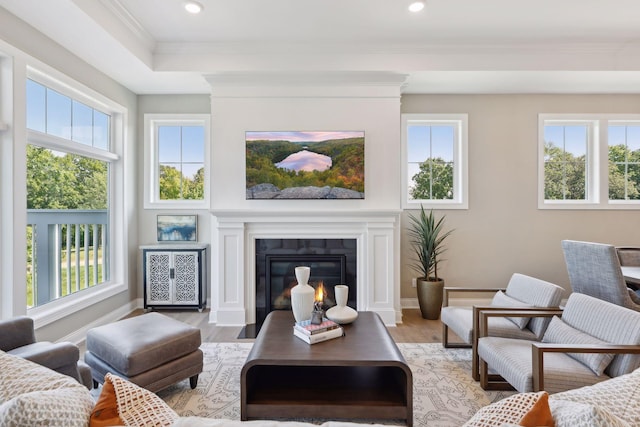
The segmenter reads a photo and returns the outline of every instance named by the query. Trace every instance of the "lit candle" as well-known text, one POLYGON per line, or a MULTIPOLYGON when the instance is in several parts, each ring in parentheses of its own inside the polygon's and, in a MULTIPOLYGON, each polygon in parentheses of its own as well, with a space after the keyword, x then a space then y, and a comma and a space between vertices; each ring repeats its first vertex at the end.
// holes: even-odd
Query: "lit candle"
POLYGON ((323 313, 324 289, 323 283, 321 281, 316 289, 315 295, 314 310, 312 314, 312 318, 311 323, 314 324, 320 324, 322 321, 324 313, 323 313))

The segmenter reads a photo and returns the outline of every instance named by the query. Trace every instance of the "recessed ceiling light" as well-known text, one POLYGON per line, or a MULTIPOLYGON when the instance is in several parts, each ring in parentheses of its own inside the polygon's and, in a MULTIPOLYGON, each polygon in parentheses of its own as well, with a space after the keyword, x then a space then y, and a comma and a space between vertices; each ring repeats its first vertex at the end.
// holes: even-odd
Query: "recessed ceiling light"
POLYGON ((409 10, 412 12, 418 12, 425 8, 425 2, 420 0, 421 1, 416 1, 412 2, 409 6, 409 10))
POLYGON ((186 1, 184 5, 186 11, 193 14, 197 14, 201 12, 203 10, 203 6, 201 3, 194 1, 186 1))

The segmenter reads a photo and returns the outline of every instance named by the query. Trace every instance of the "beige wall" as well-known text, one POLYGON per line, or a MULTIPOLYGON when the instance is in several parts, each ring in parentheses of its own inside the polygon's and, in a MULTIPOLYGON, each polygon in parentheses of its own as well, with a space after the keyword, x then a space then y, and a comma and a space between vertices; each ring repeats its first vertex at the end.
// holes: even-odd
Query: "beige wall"
MULTIPOLYGON (((469 210, 438 211, 446 216, 446 227, 455 229, 447 244, 446 260, 440 270, 447 286, 505 286, 512 273, 519 272, 553 282, 570 289, 560 243, 562 239, 587 240, 622 245, 640 245, 640 212, 636 210, 617 211, 611 210, 539 210, 537 206, 537 117, 538 113, 640 113, 640 95, 407 95, 402 98, 402 113, 469 113, 469 210)), ((407 212, 404 212, 402 237, 401 298, 415 298, 415 289, 411 288, 411 279, 415 274, 408 265, 411 254, 406 235, 407 212)))
MULTIPOLYGON (((137 190, 139 195, 136 205, 140 227, 138 237, 140 245, 157 244, 156 225, 156 218, 158 214, 197 214, 198 242, 209 243, 210 237, 210 216, 208 210, 160 209, 144 209, 144 114, 210 114, 210 95, 139 95, 138 100, 138 118, 137 139, 139 143, 137 147, 138 164, 137 173, 137 190)), ((136 289, 138 298, 143 298, 143 285, 141 252, 136 248, 135 256, 137 260, 137 284, 136 289)))

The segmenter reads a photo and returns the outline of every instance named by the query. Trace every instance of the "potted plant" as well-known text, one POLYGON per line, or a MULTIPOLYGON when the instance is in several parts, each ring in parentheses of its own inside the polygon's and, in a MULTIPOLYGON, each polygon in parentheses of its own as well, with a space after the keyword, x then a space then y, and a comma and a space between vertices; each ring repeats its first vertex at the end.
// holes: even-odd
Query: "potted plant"
POLYGON ((439 318, 442 305, 444 281, 438 275, 438 263, 442 260, 438 257, 445 251, 444 242, 453 230, 443 231, 444 216, 436 220, 431 209, 428 214, 421 205, 421 211, 419 216, 409 215, 410 223, 408 229, 411 244, 415 252, 415 255, 410 266, 420 275, 417 279, 417 292, 422 318, 435 320, 439 318))

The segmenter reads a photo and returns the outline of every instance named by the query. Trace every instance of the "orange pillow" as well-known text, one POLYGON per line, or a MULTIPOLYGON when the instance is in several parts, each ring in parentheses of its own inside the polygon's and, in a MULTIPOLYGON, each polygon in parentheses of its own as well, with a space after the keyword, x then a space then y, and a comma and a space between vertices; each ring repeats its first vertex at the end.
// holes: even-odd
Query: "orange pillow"
POLYGON ((531 409, 526 413, 519 423, 520 426, 530 427, 545 426, 554 427, 554 421, 550 409, 548 401, 549 396, 547 392, 541 392, 541 393, 531 409))
POLYGON ((464 424, 464 427, 498 427, 504 424, 513 424, 528 427, 535 427, 539 426, 550 427, 554 427, 555 424, 551 413, 548 401, 548 393, 544 391, 536 393, 520 393, 506 398, 500 401, 484 407, 479 410, 471 419, 464 424))
POLYGON ((112 382, 110 376, 107 376, 103 385, 101 393, 95 405, 90 418, 90 427, 107 427, 111 426, 124 425, 124 421, 119 417, 115 390, 112 382))

